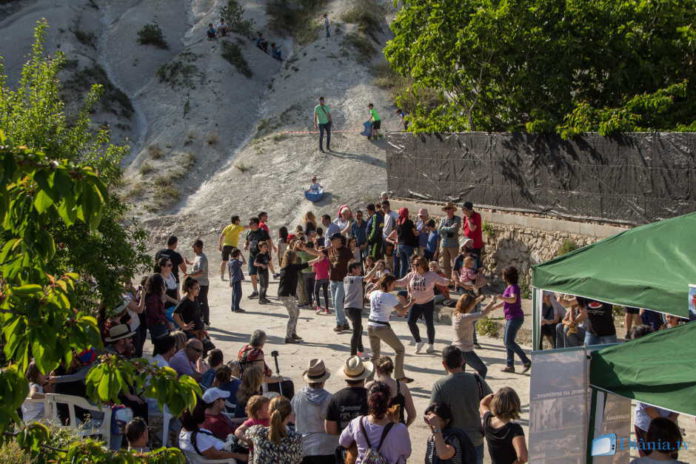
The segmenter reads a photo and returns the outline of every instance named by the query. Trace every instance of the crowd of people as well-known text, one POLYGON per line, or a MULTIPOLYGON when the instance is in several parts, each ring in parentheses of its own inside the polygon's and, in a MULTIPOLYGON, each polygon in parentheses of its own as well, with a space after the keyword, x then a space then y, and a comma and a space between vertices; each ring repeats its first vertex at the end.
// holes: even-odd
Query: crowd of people
MULTIPOLYGON (((444 376, 434 382, 424 420, 431 432, 427 440, 425 463, 483 463, 485 444, 493 464, 527 462, 527 451, 523 429, 516 421, 521 413, 521 402, 515 390, 506 386, 493 393, 486 381, 489 366, 474 352, 478 347, 475 323, 500 308, 505 321, 504 340, 507 356, 503 372, 514 373, 516 355, 526 373, 532 363, 515 339, 524 320, 518 270, 508 266, 501 274, 506 289, 497 293, 489 283, 483 266, 484 248, 481 217, 470 202, 464 203, 459 217, 456 205, 447 202, 438 221, 422 208, 414 218, 405 207, 393 212, 386 193, 378 201, 354 212, 347 204, 339 207, 335 217, 307 213, 293 230, 281 227, 273 234, 265 211, 243 223, 237 215, 221 231, 217 245, 221 254, 220 279, 229 283, 231 312, 243 313, 243 283, 249 275, 252 291, 247 297, 264 306, 276 297, 289 313, 283 341, 290 345, 304 342, 297 329, 300 309, 312 310, 317 316, 334 315, 336 333, 350 332, 350 355, 338 373, 347 385, 333 394, 324 388, 331 374, 322 359, 311 359, 301 376, 306 385, 298 390, 269 368, 264 350, 268 334, 257 329, 233 359, 227 359, 207 331, 211 324, 208 296, 211 275, 202 240, 191 243, 192 261, 179 254, 177 237, 172 236, 154 258, 154 273, 143 279, 139 288, 125 287, 123 304, 111 312, 103 307, 99 319, 106 352, 127 358, 143 357, 148 334, 152 344, 151 363, 196 379, 204 392, 194 409, 185 411, 175 422, 179 447, 189 455, 257 463, 406 463, 412 452, 409 430, 418 414, 408 385, 413 381, 404 370, 405 348, 391 325, 403 316, 412 335, 413 355, 435 355, 435 305, 452 305, 453 341, 440 352, 444 376), (278 295, 269 295, 269 282, 278 278, 278 295), (394 350, 394 357, 382 356, 382 342, 394 350), (369 352, 363 344, 363 328, 367 329, 369 352), (426 325, 425 339, 420 336, 420 320, 426 325), (370 309, 366 322, 362 321, 365 305, 370 309)), ((593 300, 544 293, 542 332, 553 347, 617 342, 611 306, 593 300)), ((32 362, 26 374, 31 386, 30 399, 36 400, 49 391, 86 397, 85 376, 100 354, 94 349, 77 354, 72 363, 46 376, 32 362)), ((123 428, 124 445, 141 452, 153 441, 148 432, 149 416, 163 413, 157 402, 134 389, 118 397, 134 416, 123 428)), ((662 419, 675 424, 677 415, 648 405, 639 405, 636 414, 636 435, 645 441, 657 435, 676 437, 662 419)), ((42 418, 43 404, 28 400, 21 410, 26 421, 42 418)), ((649 324, 631 327, 634 339, 652 330, 649 324)), ((670 316, 664 325, 670 327, 680 322, 670 316)), ((66 411, 59 411, 63 420, 70 420, 66 411)))

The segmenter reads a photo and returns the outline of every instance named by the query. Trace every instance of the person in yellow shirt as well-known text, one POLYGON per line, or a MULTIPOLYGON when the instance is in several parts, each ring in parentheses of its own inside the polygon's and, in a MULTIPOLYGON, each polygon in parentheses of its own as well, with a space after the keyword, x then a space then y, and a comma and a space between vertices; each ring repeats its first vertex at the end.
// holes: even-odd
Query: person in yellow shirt
POLYGON ((231 217, 231 223, 224 228, 221 233, 219 239, 219 249, 222 254, 222 261, 220 269, 221 280, 225 280, 224 278, 225 270, 227 266, 231 252, 238 247, 240 234, 249 226, 241 226, 239 216, 236 215, 231 217))

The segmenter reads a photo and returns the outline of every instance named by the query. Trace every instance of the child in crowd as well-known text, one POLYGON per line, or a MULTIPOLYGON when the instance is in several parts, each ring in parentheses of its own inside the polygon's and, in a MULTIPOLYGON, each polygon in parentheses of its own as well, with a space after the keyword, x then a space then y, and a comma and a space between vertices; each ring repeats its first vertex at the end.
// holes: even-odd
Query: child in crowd
POLYGON ((203 375, 200 381, 200 385, 207 389, 211 387, 214 380, 217 369, 222 365, 224 360, 223 353, 221 350, 216 348, 211 350, 208 354, 207 363, 208 361, 209 368, 203 375))
MULTIPOLYGON (((240 366, 238 361, 232 361, 227 364, 219 366, 215 372, 215 376, 213 381, 212 386, 228 392, 230 393, 230 400, 233 402, 241 384, 240 375, 240 366)), ((235 412, 233 410, 229 412, 235 412)))
POLYGON ((527 462, 528 457, 523 428, 517 423, 512 421, 520 418, 521 404, 518 394, 511 387, 503 387, 494 394, 488 395, 481 400, 479 409, 490 456, 493 463, 498 464, 523 464, 527 462))
POLYGON ((394 268, 395 250, 395 244, 386 242, 388 243, 385 243, 384 262, 386 269, 389 273, 393 273, 394 268))
POLYGON ((259 252, 256 256, 254 263, 254 266, 258 268, 259 286, 259 304, 269 304, 272 302, 266 297, 269 284, 270 276, 269 271, 275 274, 275 271, 271 260, 271 256, 269 252, 269 244, 265 241, 260 241, 258 244, 259 252))
POLYGON ((253 395, 248 401, 245 411, 248 418, 235 431, 235 436, 246 444, 251 447, 251 443, 244 438, 247 429, 255 425, 269 426, 270 420, 269 409, 270 399, 260 395, 253 395))
POLYGON ((359 263, 361 262, 361 251, 359 247, 357 245, 357 241, 355 238, 351 238, 348 242, 348 247, 352 254, 353 254, 353 260, 359 263))
MULTIPOLYGON (((315 282, 314 289, 316 308, 316 314, 321 315, 330 315, 328 291, 330 272, 330 263, 327 249, 322 249, 321 251, 322 255, 309 262, 315 274, 315 282), (320 290, 323 292, 325 304, 324 308, 321 307, 320 302, 320 290)), ((321 229, 317 229, 319 232, 321 229)))
POLYGON ((315 248, 317 249, 321 248, 325 246, 324 239, 324 232, 323 228, 319 227, 315 230, 316 234, 314 237, 315 248))
POLYGON ((481 275, 476 267, 476 259, 470 255, 466 255, 463 259, 461 266, 456 262, 454 271, 458 271, 456 275, 457 279, 455 285, 469 291, 473 294, 476 295, 480 294, 480 288, 486 285, 486 279, 481 275))
POLYGON ((150 452, 148 445, 149 437, 149 432, 147 424, 142 418, 136 417, 126 424, 125 429, 125 433, 128 444, 128 449, 140 453, 150 452))
POLYGON ((48 382, 48 376, 42 374, 33 360, 28 366, 25 376, 29 383, 30 390, 28 395, 21 407, 22 416, 25 423, 29 423, 43 418, 45 412, 43 402, 31 401, 34 400, 42 400, 44 397, 44 388, 48 382))
POLYGON ((245 264, 245 260, 240 250, 235 248, 231 253, 231 260, 229 261, 228 268, 230 278, 229 282, 232 289, 231 300, 232 298, 231 311, 233 312, 242 313, 246 311, 240 308, 240 304, 242 296, 242 282, 244 278, 242 265, 245 264))
POLYGON ((439 256, 438 257, 438 253, 440 242, 440 236, 438 231, 434 220, 430 219, 426 224, 426 228, 428 235, 426 246, 424 250, 424 257, 429 261, 437 261, 439 256))

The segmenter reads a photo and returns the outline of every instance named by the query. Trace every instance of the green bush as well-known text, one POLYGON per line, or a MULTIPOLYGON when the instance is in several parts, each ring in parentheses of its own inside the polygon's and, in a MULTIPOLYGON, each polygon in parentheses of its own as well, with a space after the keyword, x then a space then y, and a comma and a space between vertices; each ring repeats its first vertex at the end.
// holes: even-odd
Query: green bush
POLYGON ((157 74, 160 82, 167 82, 174 88, 180 87, 192 89, 196 88, 194 79, 202 76, 201 72, 193 62, 197 59, 197 55, 190 52, 182 52, 177 59, 163 65, 158 69, 157 74))
POLYGON ((366 62, 370 60, 376 52, 373 43, 365 36, 356 32, 353 32, 346 34, 343 43, 346 48, 350 48, 357 52, 358 56, 358 62, 366 62))
POLYGON ((557 252, 556 251, 556 256, 561 256, 565 254, 569 253, 579 248, 578 244, 575 242, 569 239, 565 239, 562 243, 557 252))
POLYGON ((249 38, 253 38, 253 30, 254 24, 252 20, 247 20, 243 18, 244 10, 237 0, 228 0, 226 5, 221 9, 220 16, 226 21, 231 31, 249 38))
POLYGON ((236 68, 240 73, 248 78, 252 78, 253 73, 242 53, 240 48, 237 44, 227 41, 222 41, 221 56, 236 68))
POLYGON ((366 34, 376 42, 379 42, 379 34, 383 32, 384 12, 381 6, 373 0, 356 0, 353 7, 346 11, 341 17, 344 22, 349 23, 356 24, 358 29, 361 33, 366 34))
POLYGON ((297 0, 291 4, 290 0, 270 0, 266 7, 266 12, 269 18, 268 23, 269 30, 281 34, 288 34, 295 38, 300 45, 304 45, 313 41, 317 38, 320 26, 316 19, 320 11, 326 3, 326 0, 297 0))
POLYGON ((138 33, 138 42, 143 45, 153 45, 159 48, 164 49, 169 49, 168 45, 165 40, 161 29, 158 24, 153 22, 154 23, 146 24, 138 33))
POLYGON ((496 339, 499 335, 499 326, 496 322, 491 319, 487 317, 483 317, 477 322, 476 327, 479 335, 484 336, 489 336, 496 339))

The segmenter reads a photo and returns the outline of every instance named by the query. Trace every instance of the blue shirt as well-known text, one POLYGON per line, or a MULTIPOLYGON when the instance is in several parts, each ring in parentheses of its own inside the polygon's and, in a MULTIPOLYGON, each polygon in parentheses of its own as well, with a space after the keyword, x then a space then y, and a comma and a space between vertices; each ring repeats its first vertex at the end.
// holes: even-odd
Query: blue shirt
POLYGON ((244 275, 242 269, 242 261, 238 259, 233 259, 229 261, 228 268, 229 273, 230 277, 230 284, 234 282, 243 281, 244 279, 244 275))
POLYGON ((367 224, 363 219, 362 225, 358 225, 357 221, 353 222, 351 230, 352 235, 356 240, 357 245, 359 246, 367 242, 367 224))
POLYGON ((435 229, 428 234, 423 234, 427 236, 427 241, 426 248, 428 252, 434 254, 437 250, 438 241, 439 237, 439 234, 435 229))
POLYGON ((329 247, 331 244, 331 238, 333 235, 341 232, 339 226, 332 222, 327 226, 325 231, 324 238, 325 247, 329 247))

